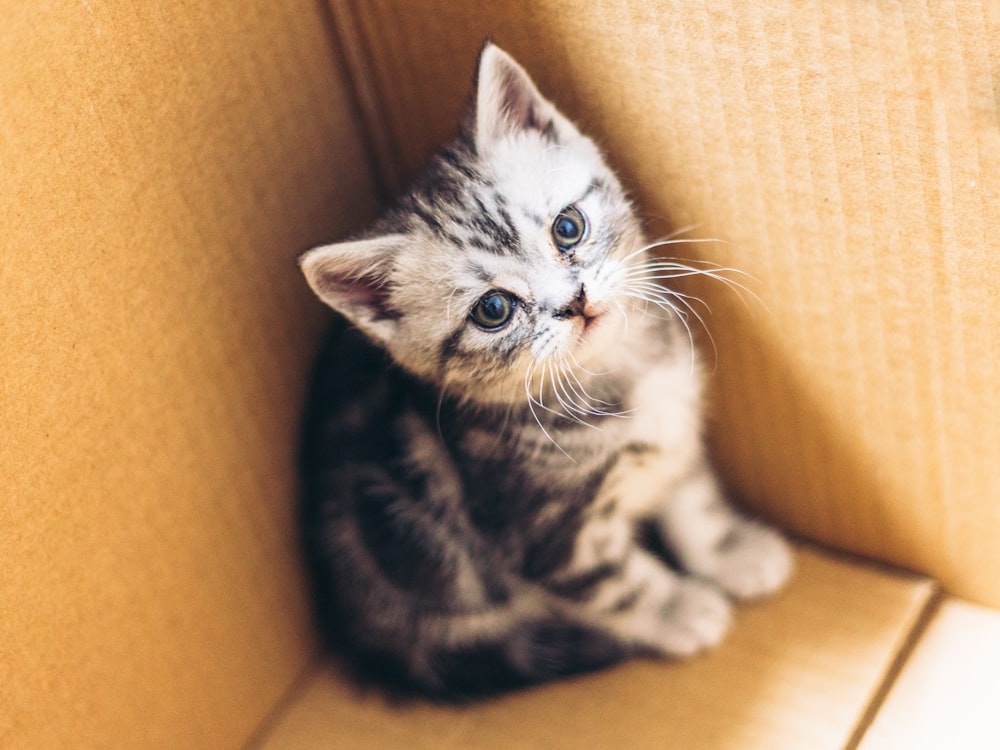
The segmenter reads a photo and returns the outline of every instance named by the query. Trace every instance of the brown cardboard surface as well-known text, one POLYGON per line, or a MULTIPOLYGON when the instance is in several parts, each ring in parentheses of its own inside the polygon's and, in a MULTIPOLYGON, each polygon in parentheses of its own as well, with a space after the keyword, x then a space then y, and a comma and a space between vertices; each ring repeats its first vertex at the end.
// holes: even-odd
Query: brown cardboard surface
POLYGON ((730 638, 717 651, 685 663, 641 661, 576 681, 553 684, 488 703, 457 708, 416 704, 391 708, 375 693, 360 695, 325 667, 305 686, 259 745, 257 750, 304 750, 311 748, 446 750, 474 749, 649 748, 677 747, 693 750, 786 750, 838 750, 846 745, 861 716, 934 591, 928 581, 897 575, 807 551, 800 553, 798 575, 787 592, 769 603, 740 609, 730 638))
POLYGON ((476 52, 487 34, 509 49, 535 75, 542 90, 602 143, 638 198, 654 233, 694 225, 690 235, 724 240, 670 251, 735 266, 750 274, 745 304, 721 284, 691 286, 714 310, 707 322, 717 347, 715 444, 729 480, 756 508, 809 537, 932 574, 955 593, 1000 606, 1000 518, 986 501, 1000 491, 1000 248, 1000 104, 1000 15, 994 2, 757 2, 665 3, 510 0, 489 5, 438 0, 338 0, 330 4, 350 57, 388 180, 412 176, 424 156, 453 131, 465 97, 476 52))
POLYGON ((956 600, 944 602, 920 640, 860 745, 860 750, 938 750, 942 748, 960 748, 964 750, 995 750, 1000 744, 1000 612, 956 600))
MULTIPOLYGON (((664 3, 507 0, 490 6, 429 0, 338 0, 329 4, 353 70, 344 78, 322 4, 243 2, 171 5, 92 0, 74 4, 7 3, 0 28, 0 747, 234 747, 246 739, 314 656, 294 547, 292 450, 307 365, 324 318, 293 265, 299 250, 362 225, 374 209, 365 145, 373 144, 385 182, 399 184, 453 128, 482 37, 490 32, 529 66, 544 89, 605 145, 657 227, 698 225, 694 233, 727 241, 695 248, 704 257, 746 269, 768 310, 705 286, 717 348, 717 445, 728 475, 758 509, 816 538, 930 571, 957 592, 1000 604, 1000 519, 989 504, 1000 488, 998 198, 1000 12, 975 2, 664 3)), ((325 675, 316 675, 265 741, 265 747, 347 746, 648 747, 842 747, 931 593, 929 584, 805 553, 793 589, 773 603, 741 611, 732 639, 719 652, 689 664, 642 663, 461 712, 423 708, 395 711, 325 675)), ((971 654, 948 643, 970 632, 984 644, 993 620, 949 605, 900 681, 900 709, 891 693, 866 742, 921 702, 908 687, 952 664, 968 670, 971 685, 992 685, 971 654)))
POLYGON ((295 559, 293 453, 305 377, 323 317, 298 274, 294 258, 305 247, 357 226, 372 213, 372 184, 346 85, 332 51, 324 9, 311 2, 170 4, 94 1, 79 3, 6 3, 0 28, 0 748, 218 748, 239 746, 305 665, 315 648, 295 559))

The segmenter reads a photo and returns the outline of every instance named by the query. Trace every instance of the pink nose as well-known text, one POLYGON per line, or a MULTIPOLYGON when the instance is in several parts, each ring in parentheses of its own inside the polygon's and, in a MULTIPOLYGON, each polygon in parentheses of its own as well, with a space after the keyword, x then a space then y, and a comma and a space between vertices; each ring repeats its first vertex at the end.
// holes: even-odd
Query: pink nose
POLYGON ((582 318, 586 330, 598 316, 598 312, 589 301, 586 295, 585 287, 581 285, 578 295, 567 305, 553 314, 553 317, 561 320, 576 317, 582 318))

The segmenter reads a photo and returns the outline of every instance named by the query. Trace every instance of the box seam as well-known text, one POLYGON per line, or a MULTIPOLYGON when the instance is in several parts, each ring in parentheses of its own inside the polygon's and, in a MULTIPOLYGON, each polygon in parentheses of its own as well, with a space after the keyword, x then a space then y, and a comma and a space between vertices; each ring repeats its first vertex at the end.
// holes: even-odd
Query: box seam
POLYGON ((289 711, 300 699, 306 692, 321 668, 322 660, 319 652, 314 652, 312 656, 257 724, 243 744, 243 750, 260 750, 289 711))
POLYGON ((942 605, 946 597, 945 593, 938 583, 930 580, 929 585, 931 589, 922 607, 915 613, 912 623, 903 637, 880 681, 875 687, 848 740, 844 746, 844 750, 858 750, 869 730, 896 684, 900 676, 942 605))

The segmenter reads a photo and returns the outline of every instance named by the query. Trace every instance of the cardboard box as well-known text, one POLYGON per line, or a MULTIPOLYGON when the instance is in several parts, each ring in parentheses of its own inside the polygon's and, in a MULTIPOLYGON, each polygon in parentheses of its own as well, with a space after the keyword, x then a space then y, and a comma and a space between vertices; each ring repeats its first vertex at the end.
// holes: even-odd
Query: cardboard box
POLYGON ((1000 389, 1000 117, 1000 15, 995 2, 656 3, 513 0, 487 5, 438 0, 157 5, 95 0, 83 3, 10 5, 0 29, 0 748, 483 747, 894 748, 962 726, 961 747, 995 747, 995 727, 973 696, 997 694, 997 672, 976 667, 996 639, 1000 600, 1000 389), (716 654, 684 664, 644 662, 468 709, 398 708, 353 692, 319 656, 294 541, 295 443, 308 368, 327 316, 303 284, 294 261, 303 249, 359 228, 455 127, 480 43, 488 34, 519 58, 551 97, 604 146, 657 231, 692 225, 692 236, 721 239, 688 252, 747 271, 752 291, 744 300, 713 286, 692 287, 714 310, 708 325, 717 347, 713 444, 728 481, 750 507, 825 550, 806 544, 792 589, 771 603, 741 610, 732 637, 716 654))

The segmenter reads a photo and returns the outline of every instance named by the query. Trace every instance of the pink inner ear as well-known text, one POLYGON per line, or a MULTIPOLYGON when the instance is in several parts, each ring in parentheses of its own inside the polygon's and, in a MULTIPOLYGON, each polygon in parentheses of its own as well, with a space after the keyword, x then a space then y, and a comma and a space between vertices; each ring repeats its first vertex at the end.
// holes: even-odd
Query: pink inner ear
POLYGON ((535 95, 529 84, 518 71, 505 66, 500 75, 499 87, 502 94, 501 102, 504 113, 510 120, 521 128, 544 131, 551 126, 550 122, 542 117, 539 112, 535 95))
MULTIPOLYGON (((342 277, 338 276, 334 279, 330 279, 336 286, 345 303, 354 306, 369 306, 376 303, 380 296, 376 279, 370 276, 356 277, 342 277)), ((326 278, 323 283, 328 283, 326 278)))
POLYGON ((397 319, 400 315, 389 305, 390 289, 382 276, 374 274, 367 274, 359 276, 342 274, 325 270, 320 273, 320 285, 330 299, 336 299, 344 307, 363 314, 373 320, 397 319))

